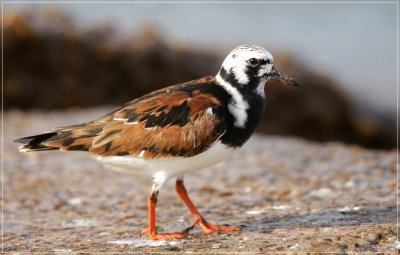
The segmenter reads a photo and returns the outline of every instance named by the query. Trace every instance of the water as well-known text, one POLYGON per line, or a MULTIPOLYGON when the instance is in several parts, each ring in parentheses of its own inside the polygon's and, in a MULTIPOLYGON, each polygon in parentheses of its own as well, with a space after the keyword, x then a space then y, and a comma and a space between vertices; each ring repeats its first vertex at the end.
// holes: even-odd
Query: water
POLYGON ((397 48, 397 11, 395 3, 338 3, 334 4, 308 3, 262 3, 254 4, 244 3, 240 4, 224 3, 213 4, 197 3, 154 4, 148 3, 31 3, 27 4, 7 3, 4 10, 24 8, 35 15, 49 8, 58 9, 71 15, 83 27, 112 22, 117 27, 119 36, 123 37, 144 25, 153 25, 159 28, 163 36, 170 42, 192 47, 212 49, 223 57, 232 47, 245 43, 262 45, 273 52, 286 51, 296 56, 308 67, 327 74, 342 84, 344 90, 350 92, 355 98, 368 102, 374 108, 395 112, 396 102, 397 68, 396 64, 397 48))

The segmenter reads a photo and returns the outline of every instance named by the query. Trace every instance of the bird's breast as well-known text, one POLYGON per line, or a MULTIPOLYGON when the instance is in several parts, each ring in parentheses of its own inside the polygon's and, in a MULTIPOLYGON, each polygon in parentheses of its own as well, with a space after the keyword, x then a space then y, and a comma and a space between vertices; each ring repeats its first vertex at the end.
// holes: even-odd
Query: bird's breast
POLYGON ((246 112, 246 121, 243 126, 238 126, 234 125, 234 121, 235 116, 228 113, 227 119, 226 131, 221 138, 222 143, 235 148, 240 147, 250 138, 260 121, 263 115, 265 107, 265 101, 266 103, 265 97, 256 96, 246 100, 249 106, 246 112), (230 121, 231 118, 233 121, 230 121))

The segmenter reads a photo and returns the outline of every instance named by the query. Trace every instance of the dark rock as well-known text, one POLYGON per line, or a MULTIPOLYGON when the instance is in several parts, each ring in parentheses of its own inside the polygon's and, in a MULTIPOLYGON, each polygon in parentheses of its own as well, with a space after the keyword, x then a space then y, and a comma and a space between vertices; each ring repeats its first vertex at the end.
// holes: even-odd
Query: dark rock
MULTIPOLYGON (((101 105, 119 105, 158 88, 216 73, 225 54, 218 56, 214 54, 193 49, 178 48, 164 42, 157 31, 146 26, 125 42, 115 42, 112 27, 105 25, 83 31, 72 23, 68 17, 59 13, 48 13, 43 17, 33 17, 23 13, 6 11, 4 18, 4 109, 18 108, 23 109, 43 109, 50 110, 74 107, 91 107, 101 105), (33 24, 47 24, 39 28, 33 24)), ((340 90, 334 81, 324 76, 308 70, 303 63, 299 63, 286 55, 278 54, 275 58, 280 69, 297 79, 303 87, 297 89, 275 83, 267 84, 267 97, 268 103, 263 121, 257 131, 262 133, 282 135, 298 136, 317 141, 342 141, 377 148, 396 148, 396 132, 395 115, 382 114, 362 103, 358 103, 340 90)))

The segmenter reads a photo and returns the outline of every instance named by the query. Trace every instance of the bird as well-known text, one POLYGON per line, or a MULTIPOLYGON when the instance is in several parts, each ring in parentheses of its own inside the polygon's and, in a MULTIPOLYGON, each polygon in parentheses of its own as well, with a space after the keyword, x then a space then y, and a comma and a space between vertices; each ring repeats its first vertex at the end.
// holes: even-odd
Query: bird
POLYGON ((18 139, 14 141, 23 144, 18 150, 22 152, 57 150, 64 151, 86 151, 95 155, 98 161, 114 170, 151 177, 153 181, 147 202, 148 210, 148 227, 141 232, 152 240, 185 238, 195 226, 199 225, 202 231, 207 234, 218 232, 241 230, 239 226, 213 224, 205 219, 189 197, 183 179, 185 174, 209 167, 232 156, 252 135, 263 114, 266 102, 264 87, 269 80, 278 80, 283 84, 299 86, 298 82, 278 69, 270 52, 258 45, 242 45, 233 49, 224 60, 217 74, 170 86, 151 92, 126 103, 113 111, 95 120, 81 124, 52 129, 41 134, 18 139), (176 178, 175 188, 177 193, 194 217, 191 226, 181 231, 160 233, 156 229, 156 207, 160 190, 170 178, 176 178))

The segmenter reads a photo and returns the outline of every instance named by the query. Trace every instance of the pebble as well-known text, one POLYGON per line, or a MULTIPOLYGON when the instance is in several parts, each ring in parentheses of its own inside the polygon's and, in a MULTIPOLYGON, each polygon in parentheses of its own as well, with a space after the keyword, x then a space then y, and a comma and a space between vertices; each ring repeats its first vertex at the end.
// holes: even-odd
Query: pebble
POLYGON ((139 239, 130 239, 126 240, 122 240, 110 241, 108 243, 120 245, 127 245, 137 247, 144 247, 148 246, 151 247, 164 246, 168 245, 171 246, 175 246, 181 244, 186 243, 186 240, 174 240, 170 241, 164 240, 157 240, 139 239))
POLYGON ((212 245, 212 249, 220 249, 221 248, 221 244, 219 243, 215 244, 212 245))
POLYGON ((290 205, 276 205, 271 207, 273 208, 271 209, 278 210, 285 210, 290 209, 294 206, 290 205))
POLYGON ((77 198, 72 198, 68 200, 68 204, 73 205, 78 205, 82 204, 82 199, 79 197, 75 197, 77 198))
POLYGON ((342 208, 337 209, 337 211, 341 212, 345 212, 358 211, 362 208, 358 206, 352 207, 347 206, 342 208))
POLYGON ((62 222, 61 226, 62 225, 64 227, 84 227, 93 226, 97 224, 94 221, 86 219, 71 219, 73 220, 69 220, 62 222))
POLYGON ((294 245, 289 247, 289 249, 297 249, 301 246, 297 243, 294 245))
POLYGON ((331 189, 329 188, 319 188, 321 189, 311 191, 310 196, 316 196, 314 197, 324 198, 333 196, 333 193, 331 189))
POLYGON ((70 253, 73 251, 70 249, 52 249, 54 250, 50 250, 50 252, 57 253, 70 253))

